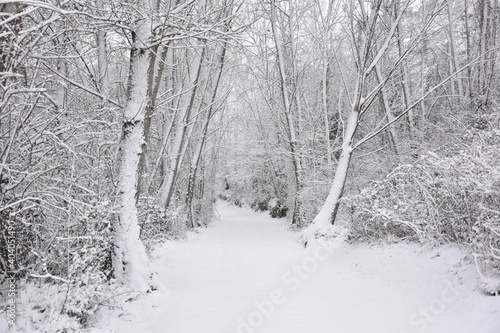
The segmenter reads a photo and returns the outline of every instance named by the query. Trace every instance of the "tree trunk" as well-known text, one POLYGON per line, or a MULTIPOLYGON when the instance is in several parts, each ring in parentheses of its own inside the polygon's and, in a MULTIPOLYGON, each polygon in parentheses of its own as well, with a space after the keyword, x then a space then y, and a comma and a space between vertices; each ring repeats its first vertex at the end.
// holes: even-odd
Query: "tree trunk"
POLYGON ((142 190, 142 186, 147 160, 147 150, 150 139, 150 134, 152 119, 156 106, 157 98, 165 65, 168 48, 161 45, 154 49, 154 54, 151 58, 148 74, 149 89, 148 90, 148 102, 145 113, 144 132, 144 139, 142 145, 142 151, 138 168, 138 181, 136 197, 136 202, 138 202, 142 190))
POLYGON ((329 168, 332 164, 332 151, 330 141, 330 128, 329 113, 330 115, 328 104, 328 92, 329 82, 328 78, 329 68, 328 44, 330 33, 331 18, 332 14, 333 0, 328 0, 328 6, 326 16, 321 15, 322 19, 323 25, 322 58, 322 100, 324 122, 327 162, 329 168))
MULTIPOLYGON (((464 0, 464 11, 462 15, 464 20, 464 33, 466 41, 466 63, 471 63, 472 59, 472 40, 471 36, 472 33, 469 24, 469 0, 464 0)), ((469 98, 472 102, 475 89, 472 69, 472 65, 467 68, 467 75, 466 75, 468 83, 468 87, 467 92, 469 98)))
MULTIPOLYGON (((98 83, 101 95, 103 96, 103 100, 107 98, 109 94, 109 84, 108 65, 107 58, 106 37, 106 33, 102 28, 97 31, 97 38, 98 60, 98 83)), ((96 7, 98 11, 99 15, 104 16, 103 9, 103 0, 96 0, 96 7)))
MULTIPOLYGON (((130 67, 127 100, 124 110, 124 117, 122 127, 122 134, 120 142, 120 159, 119 172, 120 176, 118 186, 120 207, 118 217, 113 224, 114 239, 113 244, 113 266, 115 278, 121 283, 137 291, 144 292, 150 289, 149 282, 151 275, 149 264, 149 260, 144 247, 139 237, 140 231, 135 197, 137 189, 138 167, 140 156, 142 152, 143 130, 148 94, 148 84, 147 75, 150 62, 150 50, 146 43, 152 38, 151 21, 146 15, 139 19, 133 35, 133 43, 130 58, 130 67)), ((138 3, 138 8, 146 8, 148 1, 144 0, 138 3)), ((146 9, 144 13, 150 13, 146 9)))
POLYGON ((343 193, 351 160, 353 149, 353 140, 358 124, 361 107, 361 102, 362 84, 363 78, 359 76, 357 85, 356 100, 349 116, 343 140, 341 156, 340 155, 333 182, 326 200, 321 209, 314 219, 312 225, 305 230, 306 235, 309 233, 315 233, 329 225, 333 225, 337 215, 341 198, 343 193))
MULTIPOLYGON (((407 119, 409 134, 411 154, 412 160, 417 160, 419 156, 420 145, 420 141, 417 132, 417 128, 414 115, 413 110, 410 109, 407 114, 407 119)), ((409 105, 411 104, 411 92, 408 71, 406 65, 402 64, 402 81, 403 109, 407 110, 409 105)), ((399 21, 396 26, 396 32, 395 36, 397 40, 399 56, 403 57, 405 52, 403 44, 403 39, 401 38, 402 32, 402 27, 399 21)), ((397 16, 399 12, 398 3, 399 2, 395 1, 396 10, 395 11, 395 15, 397 16)))
MULTIPOLYGON (((454 18, 453 17, 453 1, 448 1, 448 18, 449 24, 450 46, 451 63, 450 74, 451 74, 457 71, 460 67, 455 37, 455 32, 453 22, 454 18)), ((463 86, 462 82, 461 75, 457 75, 457 77, 451 82, 455 81, 457 85, 459 99, 462 99, 463 95, 463 86)))
MULTIPOLYGON (((387 117, 387 121, 390 123, 394 121, 394 116, 393 116, 389 101, 384 88, 382 88, 380 92, 385 112, 385 116, 387 117)), ((389 141, 397 157, 399 154, 399 143, 397 134, 395 129, 392 125, 389 129, 389 141)), ((376 64, 375 68, 377 79, 378 84, 381 84, 383 80, 382 74, 380 69, 380 65, 376 64)))
POLYGON ((171 161, 168 166, 168 169, 160 189, 160 206, 167 208, 170 204, 174 190, 176 180, 186 137, 186 131, 189 123, 200 76, 205 51, 205 47, 201 46, 196 51, 194 56, 195 58, 191 63, 191 73, 188 86, 190 90, 186 94, 183 99, 176 129, 176 132, 171 153, 171 161))
POLYGON ((292 216, 292 224, 300 224, 299 217, 299 203, 297 199, 300 188, 301 180, 300 182, 301 166, 299 156, 297 150, 297 140, 294 120, 291 108, 291 102, 290 95, 285 68, 285 60, 283 55, 282 46, 279 36, 276 24, 277 17, 276 12, 276 5, 275 0, 271 0, 271 22, 274 40, 275 41, 281 85, 281 90, 283 101, 288 134, 288 139, 289 149, 291 156, 293 175, 293 180, 291 184, 293 185, 292 216))
POLYGON ((489 0, 484 0, 479 2, 482 10, 480 16, 480 25, 479 48, 479 60, 478 67, 479 65, 478 76, 478 92, 481 96, 485 94, 486 79, 487 73, 486 69, 487 67, 486 61, 487 57, 486 53, 487 49, 488 41, 488 32, 489 0))
POLYGON ((208 128, 213 112, 214 104, 217 94, 224 65, 227 44, 227 40, 224 40, 217 62, 218 66, 215 76, 215 80, 209 102, 209 108, 207 111, 203 126, 201 137, 196 148, 192 159, 188 181, 188 188, 186 196, 186 206, 188 217, 188 222, 190 227, 196 227, 196 217, 194 212, 193 201, 197 174, 199 163, 202 155, 202 151, 205 145, 206 137, 207 139, 208 128))

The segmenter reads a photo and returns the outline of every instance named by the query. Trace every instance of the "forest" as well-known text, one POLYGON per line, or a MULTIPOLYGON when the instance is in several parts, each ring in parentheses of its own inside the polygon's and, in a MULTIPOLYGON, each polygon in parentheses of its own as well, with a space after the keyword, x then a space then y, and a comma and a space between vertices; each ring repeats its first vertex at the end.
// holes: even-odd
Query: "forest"
POLYGON ((63 323, 51 332, 74 332, 89 326, 100 308, 114 308, 139 294, 165 288, 149 261, 153 250, 167 240, 182 239, 190 231, 210 226, 216 215, 215 204, 221 201, 270 213, 300 235, 300 246, 306 247, 317 238, 334 238, 341 226, 348 231, 347 242, 361 244, 414 242, 436 246, 450 243, 465 248, 477 269, 478 293, 497 296, 500 292, 500 6, 497 0, 114 0, 0 0, 0 315, 11 330, 46 332, 47 323, 63 323), (41 289, 55 297, 36 298, 41 289))

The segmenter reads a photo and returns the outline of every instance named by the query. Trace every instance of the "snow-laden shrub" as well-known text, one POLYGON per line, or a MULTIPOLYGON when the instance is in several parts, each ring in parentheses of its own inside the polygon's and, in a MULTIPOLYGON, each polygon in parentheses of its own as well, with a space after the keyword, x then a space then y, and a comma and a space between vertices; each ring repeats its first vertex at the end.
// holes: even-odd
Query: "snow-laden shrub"
POLYGON ((46 333, 63 332, 78 332, 81 326, 77 317, 67 315, 64 310, 65 304, 68 299, 68 286, 63 284, 41 284, 34 282, 22 284, 19 290, 19 297, 17 301, 18 310, 16 321, 16 327, 17 331, 46 333))
MULTIPOLYGON (((103 201, 89 204, 78 220, 57 230, 37 229, 37 238, 32 238, 33 229, 37 225, 29 224, 21 224, 17 235, 19 273, 16 277, 18 294, 16 330, 30 332, 78 332, 86 325, 101 305, 107 304, 110 286, 109 281, 112 274, 111 259, 111 238, 110 221, 113 217, 109 202, 103 201)), ((0 301, 0 308, 4 308, 3 297, 0 301)), ((42 225, 51 225, 48 220, 42 225)), ((18 218, 23 216, 18 214, 18 218)))
POLYGON ((71 242, 70 259, 67 276, 67 298, 63 312, 73 317, 77 317, 82 325, 86 325, 88 321, 98 309, 98 306, 104 297, 103 290, 104 286, 111 276, 112 272, 111 253, 111 234, 110 225, 106 218, 105 208, 107 205, 99 207, 83 220, 80 224, 82 236, 67 239, 61 238, 60 241, 71 242))
POLYGON ((443 157, 431 152, 421 157, 417 162, 397 167, 382 181, 374 182, 358 195, 348 197, 343 200, 346 208, 350 213, 351 239, 378 239, 382 238, 407 239, 418 241, 451 242, 469 245, 481 260, 483 271, 500 271, 500 131, 492 130, 487 132, 476 131, 472 146, 448 157, 443 157))
POLYGON ((162 241, 167 237, 179 238, 184 236, 187 230, 187 218, 185 210, 182 206, 166 209, 159 206, 156 198, 148 198, 148 202, 145 201, 140 203, 140 210, 142 213, 140 217, 141 234, 141 238, 149 250, 155 244, 162 241))
POLYGON ((61 333, 80 332, 84 331, 83 327, 88 326, 95 319, 94 315, 98 308, 108 307, 114 309, 119 307, 134 293, 129 291, 112 280, 107 283, 99 283, 95 281, 88 285, 84 285, 72 282, 66 283, 53 283, 57 281, 38 281, 32 280, 28 282, 24 281, 18 287, 18 297, 16 301, 17 311, 16 323, 14 332, 61 333), (94 310, 89 311, 90 307, 94 310))
POLYGON ((267 208, 269 211, 269 215, 273 218, 281 218, 286 217, 288 210, 288 209, 284 204, 280 202, 280 200, 276 198, 272 198, 267 204, 267 208))
POLYGON ((422 184, 430 184, 433 180, 418 164, 413 165, 404 165, 397 168, 387 176, 385 180, 372 183, 358 195, 346 197, 343 202, 351 214, 351 225, 352 237, 360 240, 367 239, 380 238, 388 236, 400 238, 410 238, 414 240, 427 238, 426 227, 430 218, 435 219, 436 214, 434 202, 435 194, 429 193, 428 189, 419 186, 422 184))

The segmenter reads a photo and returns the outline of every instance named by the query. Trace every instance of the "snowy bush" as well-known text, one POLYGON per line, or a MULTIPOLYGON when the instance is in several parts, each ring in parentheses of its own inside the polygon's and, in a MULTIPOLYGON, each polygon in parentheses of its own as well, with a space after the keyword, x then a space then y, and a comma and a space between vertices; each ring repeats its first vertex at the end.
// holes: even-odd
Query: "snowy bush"
POLYGON ((82 332, 82 327, 88 326, 95 318, 95 313, 100 307, 119 308, 132 293, 112 281, 106 283, 100 282, 96 279, 87 285, 76 282, 62 283, 52 283, 56 281, 33 281, 22 283, 18 290, 19 297, 17 301, 18 310, 16 321, 17 332, 58 333, 82 332))
POLYGON ((20 288, 19 293, 18 306, 23 310, 18 312, 17 327, 27 332, 38 332, 42 333, 57 332, 78 332, 80 325, 78 318, 69 316, 63 312, 68 295, 68 286, 61 284, 50 284, 26 283, 20 288))
POLYGON ((55 230, 45 227, 52 225, 50 220, 42 220, 43 214, 39 214, 41 223, 26 223, 22 213, 11 216, 16 224, 17 260, 18 272, 16 276, 19 299, 18 309, 19 315, 18 326, 26 331, 43 332, 78 332, 80 326, 85 326, 95 313, 105 297, 104 289, 112 274, 111 261, 111 242, 110 219, 113 213, 107 201, 91 203, 75 223, 68 223, 55 230))
POLYGON ((477 253, 483 264, 483 271, 500 271, 500 192, 500 131, 494 130, 488 132, 476 131, 471 147, 448 157, 443 157, 431 152, 421 157, 417 162, 397 167, 382 181, 374 182, 358 195, 347 197, 343 201, 350 214, 351 224, 351 238, 356 240, 388 238, 445 243, 450 242, 469 245, 477 253))
POLYGON ((276 198, 272 198, 267 204, 267 207, 266 207, 269 212, 270 216, 274 218, 281 218, 286 216, 289 209, 276 198))
POLYGON ((219 194, 219 199, 223 200, 234 205, 241 207, 244 200, 243 195, 245 192, 245 184, 241 182, 237 181, 232 182, 225 178, 224 182, 224 186, 223 190, 219 194))
POLYGON ((149 250, 153 245, 163 240, 167 237, 179 238, 185 235, 187 228, 187 219, 186 214, 182 206, 174 207, 173 206, 166 210, 158 205, 157 199, 148 197, 147 200, 141 201, 139 206, 142 213, 140 217, 141 221, 141 238, 149 250))

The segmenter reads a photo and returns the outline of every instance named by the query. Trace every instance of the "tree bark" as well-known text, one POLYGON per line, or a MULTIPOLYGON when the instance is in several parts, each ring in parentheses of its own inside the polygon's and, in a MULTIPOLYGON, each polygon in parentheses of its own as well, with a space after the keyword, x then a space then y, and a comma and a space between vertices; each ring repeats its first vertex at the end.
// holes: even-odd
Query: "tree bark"
MULTIPOLYGON (((149 260, 144 247, 139 237, 140 231, 135 196, 136 198, 139 160, 142 152, 142 145, 144 130, 145 108, 148 101, 148 70, 150 62, 150 49, 147 44, 152 36, 150 19, 145 15, 138 20, 133 36, 133 43, 130 56, 130 64, 129 79, 127 91, 127 100, 124 111, 120 144, 120 159, 119 172, 120 176, 118 186, 120 207, 118 217, 112 225, 114 235, 113 246, 113 270, 115 278, 121 283, 137 291, 144 292, 150 289, 149 281, 151 277, 151 273, 149 265, 149 260)), ((137 8, 148 8, 151 3, 147 0, 140 0, 137 8)), ((150 13, 146 9, 144 13, 150 13)))

